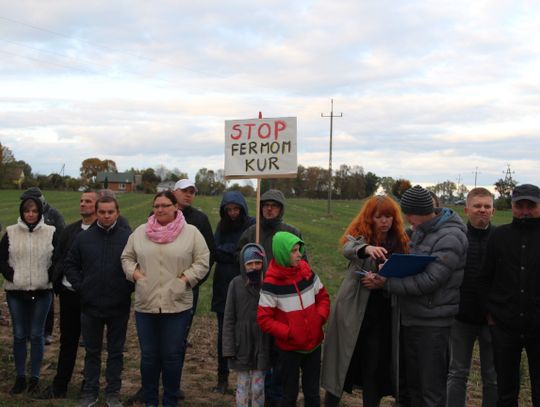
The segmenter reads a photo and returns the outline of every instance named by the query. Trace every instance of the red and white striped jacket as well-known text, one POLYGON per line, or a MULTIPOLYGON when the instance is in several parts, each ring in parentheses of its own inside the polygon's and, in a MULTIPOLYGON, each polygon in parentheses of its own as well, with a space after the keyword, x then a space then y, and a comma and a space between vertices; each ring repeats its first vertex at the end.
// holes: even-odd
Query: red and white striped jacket
POLYGON ((274 335, 276 345, 279 349, 289 351, 310 351, 322 343, 324 336, 322 328, 328 317, 330 308, 330 301, 329 296, 318 276, 312 272, 307 262, 303 260, 295 267, 285 267, 280 265, 272 259, 266 273, 260 295, 257 317, 257 321, 262 331, 274 335))

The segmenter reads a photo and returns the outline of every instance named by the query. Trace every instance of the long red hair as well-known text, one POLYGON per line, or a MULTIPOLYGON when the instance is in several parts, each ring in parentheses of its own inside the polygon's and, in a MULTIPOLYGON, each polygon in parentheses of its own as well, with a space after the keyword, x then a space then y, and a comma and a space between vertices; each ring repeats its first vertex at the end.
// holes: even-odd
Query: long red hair
POLYGON ((400 253, 407 253, 409 239, 405 231, 400 209, 396 202, 391 198, 387 196, 371 196, 365 203, 356 217, 352 220, 340 240, 341 245, 346 243, 349 235, 355 238, 362 236, 369 245, 380 246, 382 242, 381 236, 375 225, 374 220, 375 215, 381 215, 388 216, 393 218, 392 226, 388 232, 398 242, 398 246, 400 253))

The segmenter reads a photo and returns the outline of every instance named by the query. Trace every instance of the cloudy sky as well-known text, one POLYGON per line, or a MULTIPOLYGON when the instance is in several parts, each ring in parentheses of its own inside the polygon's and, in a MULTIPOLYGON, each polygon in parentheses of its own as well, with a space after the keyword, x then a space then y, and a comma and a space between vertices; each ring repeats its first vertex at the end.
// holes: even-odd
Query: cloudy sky
POLYGON ((328 167, 329 121, 330 99, 334 98, 334 113, 344 115, 334 120, 333 165, 360 165, 380 176, 405 177, 416 183, 438 183, 448 179, 471 185, 477 169, 479 185, 489 185, 502 176, 509 163, 518 182, 540 183, 540 149, 540 1, 390 1, 378 0, 296 1, 272 0, 190 1, 184 0, 142 1, 0 0, 0 141, 40 173, 59 172, 65 163, 65 173, 77 177, 82 159, 95 156, 115 160, 119 169, 174 166, 193 177, 199 168, 221 169, 224 165, 224 120, 255 118, 260 110, 267 117, 298 117, 298 163, 307 166, 328 167))

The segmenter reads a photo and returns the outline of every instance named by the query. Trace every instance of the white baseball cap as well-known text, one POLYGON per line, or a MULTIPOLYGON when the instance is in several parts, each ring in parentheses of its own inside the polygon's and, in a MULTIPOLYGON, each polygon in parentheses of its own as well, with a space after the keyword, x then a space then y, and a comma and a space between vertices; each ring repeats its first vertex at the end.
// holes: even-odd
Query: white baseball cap
POLYGON ((174 187, 174 190, 180 189, 183 190, 192 187, 195 189, 195 192, 198 192, 198 190, 194 182, 189 179, 182 179, 178 181, 177 181, 174 187))

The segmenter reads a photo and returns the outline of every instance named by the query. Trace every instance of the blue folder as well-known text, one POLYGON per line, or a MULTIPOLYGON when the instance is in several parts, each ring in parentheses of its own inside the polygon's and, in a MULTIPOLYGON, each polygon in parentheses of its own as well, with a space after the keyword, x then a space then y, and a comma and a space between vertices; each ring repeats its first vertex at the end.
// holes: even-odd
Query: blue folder
POLYGON ((409 254, 392 254, 388 260, 384 263, 383 267, 379 270, 379 274, 387 278, 397 277, 400 278, 417 274, 423 271, 429 263, 437 259, 436 256, 419 255, 409 254))

